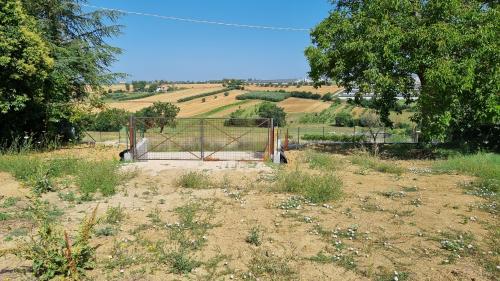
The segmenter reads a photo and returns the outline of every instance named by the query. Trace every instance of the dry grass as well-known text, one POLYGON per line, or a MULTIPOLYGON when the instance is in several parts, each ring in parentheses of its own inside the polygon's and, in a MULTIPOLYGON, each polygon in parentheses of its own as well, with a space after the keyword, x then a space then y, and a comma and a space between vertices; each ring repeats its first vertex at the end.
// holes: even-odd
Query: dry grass
MULTIPOLYGON (((402 167, 400 175, 376 172, 376 166, 364 168, 359 164, 351 164, 349 156, 308 151, 288 153, 291 163, 283 168, 288 178, 276 178, 271 168, 264 166, 257 168, 251 163, 205 163, 190 161, 137 163, 145 168, 137 177, 120 186, 117 194, 100 200, 99 217, 111 216, 110 222, 120 221, 109 231, 100 226, 100 236, 91 238, 92 245, 97 245, 97 262, 93 270, 85 272, 90 280, 242 280, 385 280, 462 280, 496 280, 499 252, 497 207, 490 205, 488 200, 463 192, 458 183, 474 180, 471 176, 452 173, 440 174, 426 172, 437 162, 429 161, 402 161, 384 160, 384 164, 402 167), (323 203, 322 197, 307 192, 306 185, 313 186, 313 180, 333 173, 343 182, 342 197, 323 203), (214 179, 212 188, 178 188, 179 177, 190 171, 206 174, 214 179), (276 181, 283 183, 283 192, 268 192, 276 181), (297 170, 308 175, 306 182, 295 176, 297 170)), ((35 225, 29 218, 30 210, 26 190, 5 173, 0 173, 2 188, 0 195, 0 251, 31 239, 29 230, 35 225)), ((50 216, 71 235, 77 232, 78 222, 97 205, 95 201, 78 203, 61 200, 53 191, 41 198, 57 208, 50 208, 50 216)), ((22 270, 25 263, 8 255, 0 258, 0 279, 23 280, 32 278, 30 273, 22 270)), ((480 175, 480 164, 474 167, 474 174, 480 175)), ((206 178, 196 177, 193 187, 206 178)), ((323 180, 320 187, 328 187, 329 181, 323 180)), ((64 192, 76 189, 69 185, 64 192)), ((97 154, 95 149, 84 155, 97 154)))
POLYGON ((319 100, 315 100, 296 98, 289 98, 285 100, 278 103, 278 106, 284 108, 285 112, 290 113, 309 113, 320 112, 325 109, 326 109, 332 104, 319 100))

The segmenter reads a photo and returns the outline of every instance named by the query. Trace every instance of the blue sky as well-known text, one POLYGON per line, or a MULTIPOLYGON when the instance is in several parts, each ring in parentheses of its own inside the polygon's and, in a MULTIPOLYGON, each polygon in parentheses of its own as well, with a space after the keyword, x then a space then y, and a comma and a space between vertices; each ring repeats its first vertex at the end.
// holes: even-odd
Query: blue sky
MULTIPOLYGON (((309 67, 302 51, 310 44, 309 32, 299 32, 250 29, 173 21, 150 17, 134 15, 124 15, 118 22, 124 26, 122 35, 109 41, 112 45, 122 48, 123 52, 111 70, 115 72, 125 72, 131 76, 126 80, 151 80, 155 79, 176 80, 205 80, 227 78, 255 78, 262 79, 301 78, 306 77, 309 67)), ((328 15, 332 5, 326 0, 169 0, 90 0, 88 4, 102 7, 169 16, 242 24, 302 28, 312 28, 328 15)))

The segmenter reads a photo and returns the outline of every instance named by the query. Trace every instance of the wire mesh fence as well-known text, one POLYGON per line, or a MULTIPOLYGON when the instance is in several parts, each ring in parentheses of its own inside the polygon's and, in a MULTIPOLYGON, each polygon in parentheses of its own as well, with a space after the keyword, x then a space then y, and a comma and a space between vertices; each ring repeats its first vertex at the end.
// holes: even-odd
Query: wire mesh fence
POLYGON ((288 139, 288 143, 293 144, 323 143, 334 142, 338 142, 351 143, 355 142, 372 143, 414 143, 418 142, 418 134, 413 130, 393 130, 381 127, 382 128, 354 127, 317 126, 305 126, 303 127, 292 127, 278 128, 277 134, 279 139, 288 139))
POLYGON ((272 121, 268 119, 200 118, 181 118, 173 120, 167 120, 162 118, 134 117, 131 121, 134 158, 140 160, 202 160, 206 161, 229 160, 263 160, 272 151, 271 140, 272 121))
POLYGON ((128 129, 125 127, 119 130, 110 132, 96 131, 85 131, 82 137, 81 142, 86 143, 94 143, 115 144, 119 144, 128 146, 129 140, 129 136, 128 129))

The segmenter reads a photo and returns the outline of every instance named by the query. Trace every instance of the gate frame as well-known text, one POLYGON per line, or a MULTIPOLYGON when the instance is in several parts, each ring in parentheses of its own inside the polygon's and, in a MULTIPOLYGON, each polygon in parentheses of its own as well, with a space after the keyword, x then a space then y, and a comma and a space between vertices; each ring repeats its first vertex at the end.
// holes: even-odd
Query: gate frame
MULTIPOLYGON (((203 118, 195 117, 191 118, 187 117, 188 118, 177 118, 174 120, 200 120, 200 161, 215 161, 213 160, 206 160, 204 148, 206 140, 205 137, 205 120, 228 120, 232 119, 243 120, 267 120, 268 124, 267 128, 268 132, 267 142, 263 157, 260 161, 265 161, 272 158, 274 154, 276 136, 275 138, 276 131, 273 118, 203 118)), ((142 118, 146 119, 149 118, 153 119, 157 118, 159 119, 163 117, 138 117, 134 115, 129 115, 129 145, 128 150, 131 154, 134 161, 140 160, 136 150, 137 140, 137 134, 136 132, 137 126, 136 118, 142 118)), ((145 161, 152 160, 178 160, 182 161, 191 160, 199 160, 197 159, 148 159, 145 161)), ((234 139, 224 145, 226 146, 247 134, 249 132, 237 137, 230 137, 234 139)), ((219 161, 237 161, 241 162, 248 161, 258 161, 260 160, 216 160, 219 161)), ((221 151, 216 151, 209 155, 210 156, 221 151)), ((259 128, 258 124, 255 128, 259 128)), ((265 124, 264 122, 259 125, 265 124)))

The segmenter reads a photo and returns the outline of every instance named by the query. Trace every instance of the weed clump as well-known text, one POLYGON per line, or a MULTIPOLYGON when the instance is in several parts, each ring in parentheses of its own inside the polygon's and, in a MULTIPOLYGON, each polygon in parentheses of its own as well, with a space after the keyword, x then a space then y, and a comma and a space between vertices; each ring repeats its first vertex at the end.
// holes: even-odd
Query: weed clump
POLYGON ((405 169, 401 167, 391 163, 382 162, 379 158, 374 157, 367 154, 359 154, 351 157, 351 162, 362 167, 374 170, 383 173, 389 173, 393 174, 400 175, 404 173, 405 169))
POLYGON ((212 185, 206 174, 200 172, 192 171, 185 174, 181 175, 177 182, 177 185, 184 188, 195 189, 199 189, 210 188, 213 186, 212 185))
POLYGON ((273 191, 295 193, 301 195, 306 199, 313 203, 322 203, 338 199, 342 196, 342 181, 334 174, 313 175, 299 171, 280 171, 277 177, 277 180, 272 187, 273 191))
POLYGON ((250 231, 245 240, 248 243, 256 246, 260 246, 262 244, 262 240, 261 235, 259 228, 255 227, 253 227, 250 231))
POLYGON ((38 231, 36 236, 32 237, 31 241, 24 244, 8 252, 25 259, 32 261, 32 267, 33 273, 38 280, 51 280, 56 277, 69 277, 73 279, 77 279, 85 274, 85 270, 92 269, 95 265, 95 248, 90 245, 90 239, 97 221, 96 216, 97 206, 94 210, 91 215, 86 217, 82 222, 78 234, 73 243, 67 233, 56 227, 54 221, 49 214, 48 205, 36 200, 34 204, 33 214, 38 224, 38 231))
POLYGON ((343 162, 341 160, 334 157, 326 153, 321 153, 313 151, 310 150, 305 153, 304 157, 306 162, 309 164, 310 168, 314 169, 329 170, 334 170, 338 169, 342 166, 343 162))

